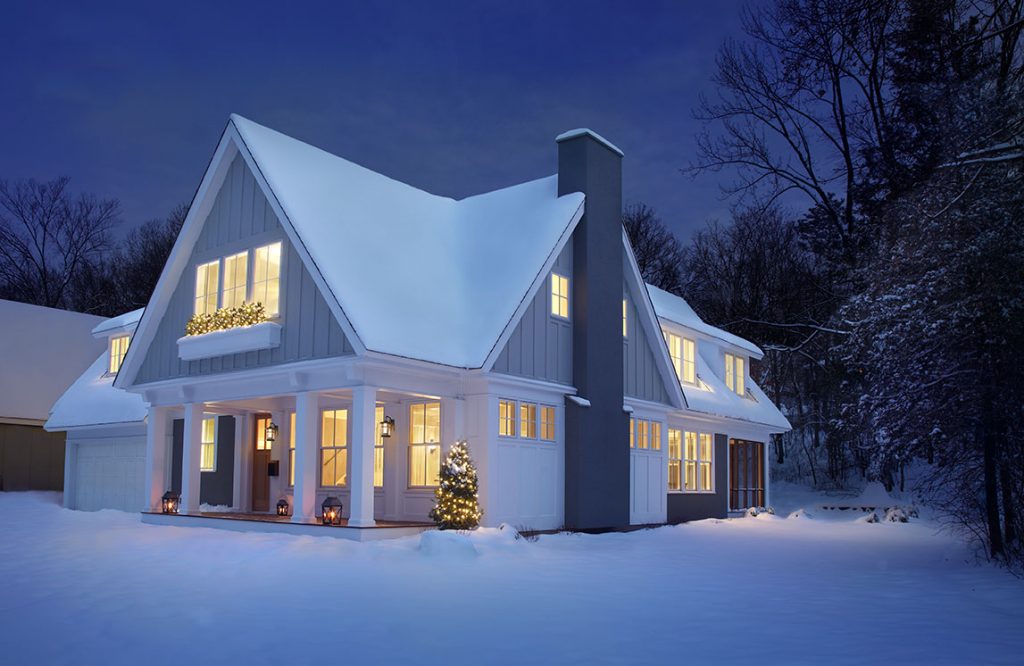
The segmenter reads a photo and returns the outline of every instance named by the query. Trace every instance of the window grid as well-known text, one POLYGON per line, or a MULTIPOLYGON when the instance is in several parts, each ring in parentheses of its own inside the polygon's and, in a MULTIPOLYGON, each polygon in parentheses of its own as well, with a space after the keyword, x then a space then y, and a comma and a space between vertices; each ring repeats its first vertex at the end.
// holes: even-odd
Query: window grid
POLYGON ((248 250, 225 257, 221 308, 239 307, 245 302, 247 291, 248 250))
POLYGON ((547 441, 555 441, 555 408, 551 406, 541 406, 541 439, 547 441))
POLYGON ((525 403, 520 403, 520 437, 528 439, 537 439, 537 405, 534 403, 525 403))
POLYGON ((569 319, 569 278, 552 272, 551 279, 551 313, 556 316, 565 319, 569 319))
POLYGON ((216 471, 216 417, 203 418, 202 426, 201 441, 201 453, 200 470, 204 472, 211 472, 216 471))
POLYGON ((503 399, 499 401, 499 436, 508 437, 516 437, 516 401, 503 399))
POLYGON ((218 304, 219 272, 219 259, 196 266, 196 280, 194 310, 194 314, 212 314, 217 310, 218 304))
POLYGON ((347 448, 348 426, 348 414, 347 409, 328 409, 322 411, 321 440, 321 487, 343 487, 347 485, 347 474, 348 452, 347 448))
POLYGON ((122 364, 129 347, 130 337, 126 335, 114 337, 110 339, 109 367, 109 374, 116 375, 122 364))
POLYGON ((270 450, 272 447, 272 443, 266 440, 266 428, 271 423, 271 419, 268 417, 262 417, 257 419, 256 424, 256 450, 270 450))
POLYGON ((253 288, 252 302, 261 302, 268 317, 274 317, 279 314, 280 302, 279 294, 280 286, 281 254, 281 241, 264 246, 255 249, 253 288))
POLYGON ((695 351, 696 345, 695 341, 688 338, 682 338, 682 372, 681 377, 682 381, 692 384, 696 382, 695 365, 695 351))
POLYGON ((410 404, 409 473, 409 487, 435 487, 439 484, 441 452, 440 439, 440 402, 435 402, 410 404))
POLYGON ((682 434, 680 430, 669 428, 668 433, 668 489, 671 491, 678 491, 682 490, 682 479, 681 475, 682 461, 682 434))
POLYGON ((725 355, 725 379, 727 388, 741 396, 745 396, 745 358, 727 353, 725 355))
POLYGON ((678 379, 682 380, 683 374, 682 344, 680 336, 667 331, 663 331, 669 351, 670 357, 678 379))
POLYGON ((684 490, 688 492, 713 492, 714 488, 713 477, 713 436, 708 433, 700 433, 685 431, 684 462, 685 479, 684 490))

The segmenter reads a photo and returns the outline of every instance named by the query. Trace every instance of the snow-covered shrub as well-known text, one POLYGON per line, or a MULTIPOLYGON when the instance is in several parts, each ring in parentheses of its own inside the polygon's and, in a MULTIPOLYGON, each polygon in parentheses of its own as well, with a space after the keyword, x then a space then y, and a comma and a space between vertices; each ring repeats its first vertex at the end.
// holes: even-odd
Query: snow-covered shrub
POLYGON ((892 507, 886 510, 884 520, 887 522, 897 522, 906 523, 909 519, 907 512, 902 507, 892 507))
POLYGON ((746 515, 750 517, 756 517, 763 514, 775 515, 775 510, 771 507, 751 507, 747 510, 746 515))
POLYGON ((807 509, 802 508, 790 513, 787 517, 787 519, 812 519, 813 515, 805 510, 807 509))
POLYGON ((875 511, 870 511, 869 513, 856 519, 856 522, 861 523, 869 523, 871 524, 878 523, 880 519, 878 515, 875 511))

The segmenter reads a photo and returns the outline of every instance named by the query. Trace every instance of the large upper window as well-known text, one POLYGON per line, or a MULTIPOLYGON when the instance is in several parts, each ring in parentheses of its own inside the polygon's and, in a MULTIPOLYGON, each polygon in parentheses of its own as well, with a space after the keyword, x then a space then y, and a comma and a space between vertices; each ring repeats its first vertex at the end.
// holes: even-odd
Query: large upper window
POLYGON ((254 249, 252 255, 251 282, 248 250, 198 265, 196 269, 196 278, 194 314, 211 314, 219 308, 230 308, 240 306, 247 302, 261 302, 268 317, 278 317, 280 309, 280 281, 282 245, 280 241, 254 249))
POLYGON ((321 448, 321 486, 328 487, 341 487, 347 485, 347 458, 348 412, 344 409, 335 409, 322 411, 321 448))
POLYGON ((109 374, 116 374, 121 366, 129 347, 130 337, 126 335, 113 337, 110 339, 109 360, 109 374))
POLYGON ((569 278, 552 272, 551 277, 551 314, 568 320, 569 316, 569 278))
POLYGON ((196 266, 196 275, 194 314, 212 314, 218 309, 219 270, 220 262, 216 260, 196 266))
POLYGON ((682 458, 682 433, 679 429, 670 429, 668 431, 668 489, 671 491, 678 491, 682 490, 681 468, 682 458))
POLYGON ((686 431, 685 436, 684 463, 685 473, 685 490, 693 492, 710 492, 714 490, 713 483, 713 444, 712 435, 707 433, 697 433, 686 431))
POLYGON ((433 487, 439 484, 441 452, 440 439, 440 402, 410 404, 409 470, 409 487, 433 487))
POLYGON ((216 425, 217 421, 216 417, 203 418, 201 433, 201 453, 200 470, 204 472, 211 472, 216 471, 216 425))
POLYGON ((663 331, 669 350, 670 356, 678 378, 684 382, 692 384, 696 382, 695 365, 695 341, 688 339, 667 331, 663 331))
POLYGON ((265 246, 256 248, 254 255, 254 271, 252 301, 262 303, 268 317, 273 317, 279 314, 280 301, 279 296, 281 260, 281 241, 265 246))
POLYGON ((247 285, 248 251, 225 257, 221 308, 231 308, 240 306, 246 301, 247 285))
POLYGON ((728 388, 741 396, 745 395, 745 365, 744 358, 733 354, 725 353, 725 380, 728 388))

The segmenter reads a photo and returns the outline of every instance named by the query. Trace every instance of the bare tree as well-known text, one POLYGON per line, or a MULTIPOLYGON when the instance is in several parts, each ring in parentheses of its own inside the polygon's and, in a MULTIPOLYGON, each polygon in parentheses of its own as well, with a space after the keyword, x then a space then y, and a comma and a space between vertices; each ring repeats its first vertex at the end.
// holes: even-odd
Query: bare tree
POLYGON ((28 180, 11 183, 0 181, 0 278, 5 297, 49 307, 66 307, 70 286, 88 266, 99 261, 110 245, 110 232, 118 217, 120 204, 115 200, 100 200, 89 194, 72 195, 68 189, 69 178, 63 177, 47 182, 28 180))
POLYGON ((626 207, 622 220, 632 246, 643 279, 648 283, 672 293, 681 294, 683 286, 681 275, 683 256, 683 249, 675 235, 668 229, 652 208, 642 203, 626 207))

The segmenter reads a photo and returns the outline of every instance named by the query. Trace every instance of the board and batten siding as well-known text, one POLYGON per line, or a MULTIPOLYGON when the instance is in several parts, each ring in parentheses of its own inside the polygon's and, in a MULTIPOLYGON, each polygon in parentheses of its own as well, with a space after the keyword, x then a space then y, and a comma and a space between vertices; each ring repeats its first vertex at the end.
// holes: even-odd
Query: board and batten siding
MULTIPOLYGON (((572 385, 572 323, 555 317, 551 315, 551 282, 549 274, 521 318, 491 369, 496 372, 572 385)), ((571 278, 572 274, 572 244, 568 242, 555 261, 552 271, 571 278)))
POLYGON ((193 249, 188 266, 182 274, 146 353, 135 382, 140 384, 169 379, 198 376, 270 366, 311 359, 351 355, 354 351, 315 282, 287 237, 277 217, 240 154, 232 163, 193 249), (194 361, 181 361, 178 356, 177 338, 183 337, 186 323, 193 314, 196 266, 201 263, 271 243, 282 241, 281 293, 281 315, 276 321, 282 325, 280 346, 272 349, 233 354, 194 361))
POLYGON ((670 398, 657 364, 659 361, 651 345, 664 344, 661 339, 651 340, 639 320, 639 314, 633 295, 624 284, 623 291, 624 297, 627 301, 627 316, 628 336, 623 339, 624 354, 623 363, 624 394, 629 397, 666 404, 671 404, 670 398))

